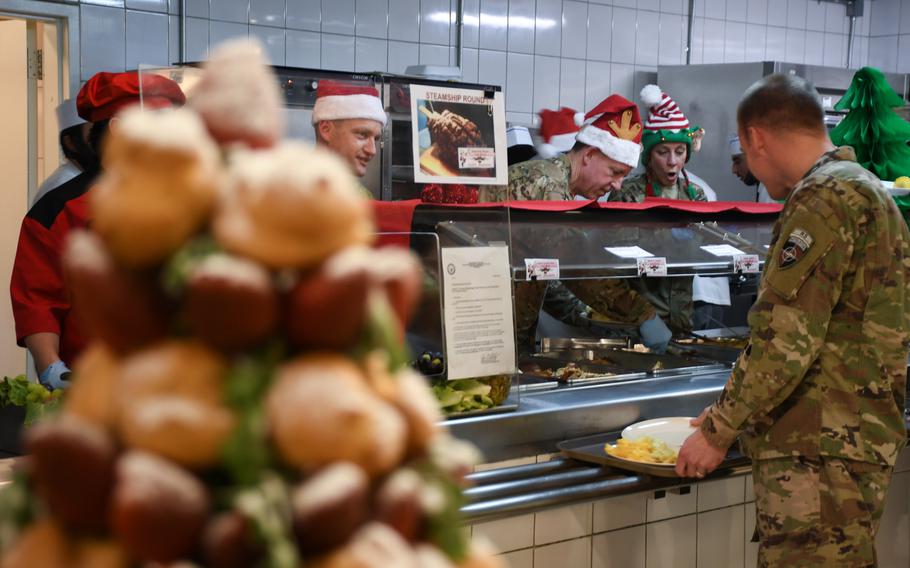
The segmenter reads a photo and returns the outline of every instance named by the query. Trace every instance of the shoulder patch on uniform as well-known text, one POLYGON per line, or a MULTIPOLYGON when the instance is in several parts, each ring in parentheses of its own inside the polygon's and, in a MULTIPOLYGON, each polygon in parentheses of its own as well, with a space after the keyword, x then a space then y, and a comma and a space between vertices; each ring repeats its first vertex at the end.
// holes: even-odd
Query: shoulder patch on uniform
POLYGON ((795 264, 801 260, 813 245, 814 239, 810 233, 804 229, 800 228, 795 228, 790 234, 781 249, 778 261, 778 268, 784 269, 795 264))

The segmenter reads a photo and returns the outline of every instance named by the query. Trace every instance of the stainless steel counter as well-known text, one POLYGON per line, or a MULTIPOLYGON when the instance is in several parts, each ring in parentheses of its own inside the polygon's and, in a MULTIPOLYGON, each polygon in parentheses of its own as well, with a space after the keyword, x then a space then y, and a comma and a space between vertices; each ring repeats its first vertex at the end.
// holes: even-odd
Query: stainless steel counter
MULTIPOLYGON (((492 470, 470 474, 469 479, 474 486, 465 492, 468 503, 461 509, 465 522, 470 523, 492 520, 582 502, 651 490, 688 492, 691 485, 700 481, 675 478, 661 478, 592 465, 569 459, 555 459, 548 462, 492 470)), ((703 480, 711 480, 736 475, 742 475, 752 470, 745 459, 731 468, 714 472, 703 480)))
POLYGON ((564 440, 618 430, 636 421, 669 416, 696 416, 717 397, 728 377, 729 370, 702 374, 680 374, 642 379, 618 383, 608 383, 536 392, 521 393, 518 410, 512 412, 448 420, 447 424, 454 436, 473 442, 483 453, 486 461, 491 462, 555 452, 557 443, 564 440))

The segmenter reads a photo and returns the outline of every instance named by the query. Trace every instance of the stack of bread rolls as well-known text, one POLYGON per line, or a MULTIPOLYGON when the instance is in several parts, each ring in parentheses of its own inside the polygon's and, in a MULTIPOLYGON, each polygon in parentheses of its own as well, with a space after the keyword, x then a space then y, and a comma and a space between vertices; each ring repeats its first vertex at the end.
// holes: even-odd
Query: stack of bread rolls
POLYGON ((401 354, 401 332, 416 304, 421 278, 419 263, 407 250, 371 249, 374 227, 363 191, 342 162, 328 152, 283 139, 281 99, 275 79, 256 46, 244 41, 216 48, 185 108, 155 111, 125 110, 107 139, 103 174, 92 195, 93 230, 72 234, 63 263, 78 318, 95 340, 80 360, 62 414, 29 430, 25 465, 6 491, 0 531, 3 568, 121 568, 137 566, 264 567, 498 567, 496 558, 466 542, 458 523, 461 484, 474 454, 440 427, 436 402, 422 378, 408 368, 401 354))

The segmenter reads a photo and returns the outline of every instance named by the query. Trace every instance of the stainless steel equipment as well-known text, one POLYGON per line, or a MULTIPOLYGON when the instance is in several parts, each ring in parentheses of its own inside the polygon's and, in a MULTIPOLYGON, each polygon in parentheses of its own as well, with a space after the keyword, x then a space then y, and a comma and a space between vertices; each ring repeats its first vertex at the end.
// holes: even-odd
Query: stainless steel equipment
MULTIPOLYGON (((701 151, 693 156, 687 168, 706 181, 717 193, 720 200, 743 201, 756 201, 756 188, 746 186, 732 174, 728 140, 730 135, 736 132, 736 107, 744 91, 759 78, 775 73, 790 73, 810 80, 820 93, 827 114, 829 129, 838 123, 842 115, 833 110, 833 106, 846 91, 856 70, 768 61, 748 63, 691 65, 687 66, 659 66, 657 76, 659 86, 674 98, 692 123, 702 126, 706 131, 701 151)), ((885 73, 889 83, 906 101, 910 95, 910 81, 907 74, 885 73)))

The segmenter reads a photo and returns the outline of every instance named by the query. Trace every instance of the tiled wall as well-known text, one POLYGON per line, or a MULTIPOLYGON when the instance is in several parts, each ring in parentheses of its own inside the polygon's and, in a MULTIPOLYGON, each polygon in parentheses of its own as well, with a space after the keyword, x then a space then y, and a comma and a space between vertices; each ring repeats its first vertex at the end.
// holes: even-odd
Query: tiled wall
MULTIPOLYGON (((528 122, 540 108, 562 105, 588 109, 612 91, 632 98, 634 72, 655 70, 658 64, 685 64, 688 0, 465 0, 464 80, 504 85, 510 120, 528 122)), ((349 70, 402 72, 410 64, 454 64, 456 39, 452 13, 457 0, 187 0, 187 59, 204 59, 210 46, 232 36, 255 36, 262 40, 274 64, 349 70)), ((843 66, 846 60, 847 26, 843 5, 807 0, 696 0, 692 48, 692 63, 733 62, 775 59, 793 62, 843 66)), ((140 63, 163 64, 178 60, 178 0, 84 0, 81 4, 82 79, 97 71, 133 68, 140 63)), ((866 63, 870 14, 881 5, 888 5, 881 29, 893 34, 876 43, 876 54, 883 49, 896 62, 898 37, 898 11, 899 0, 867 2, 867 16, 860 19, 854 49, 854 66, 866 63)), ((910 20, 910 8, 904 7, 904 20, 910 20)))
POLYGON ((869 64, 880 68, 885 71, 892 71, 910 73, 910 0, 875 0, 870 24, 869 35, 869 64))

